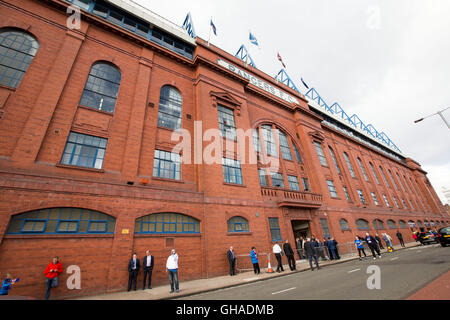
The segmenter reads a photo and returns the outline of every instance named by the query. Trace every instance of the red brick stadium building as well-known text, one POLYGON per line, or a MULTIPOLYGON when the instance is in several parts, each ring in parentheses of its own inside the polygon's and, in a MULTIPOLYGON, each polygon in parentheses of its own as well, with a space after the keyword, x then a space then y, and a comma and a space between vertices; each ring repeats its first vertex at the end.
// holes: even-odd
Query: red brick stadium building
POLYGON ((180 253, 180 281, 228 274, 226 251, 233 244, 238 255, 248 255, 253 245, 262 253, 270 253, 273 242, 288 239, 292 244, 297 236, 334 236, 342 247, 358 234, 387 232, 398 243, 395 233, 400 229, 406 241, 412 241, 411 230, 438 227, 448 223, 449 217, 420 165, 389 144, 345 123, 322 108, 321 101, 302 94, 224 51, 198 38, 192 38, 184 29, 124 1, 76 0, 0 0, 0 160, 0 273, 9 272, 22 279, 14 288, 14 294, 43 298, 45 290, 44 269, 53 256, 59 256, 64 268, 59 287, 52 292, 54 299, 127 289, 127 262, 134 251, 142 258, 148 248, 155 257, 154 284, 168 283, 164 262, 173 247, 180 253), (186 129, 194 139, 188 144, 207 150, 212 140, 201 136, 208 129, 219 130, 224 147, 218 163, 209 164, 195 159, 197 153, 173 152, 178 142, 170 139, 175 129, 186 129), (258 155, 258 163, 248 163, 237 155, 236 131, 240 128, 254 132, 248 139, 250 152, 258 155), (65 271, 72 264, 81 269, 81 289, 69 290, 65 284, 70 274, 65 271), (71 4, 81 7, 81 23, 77 29, 68 26, 71 4), (273 172, 263 165, 265 157, 279 158, 279 165, 273 172), (187 156, 193 164, 184 162, 187 156))

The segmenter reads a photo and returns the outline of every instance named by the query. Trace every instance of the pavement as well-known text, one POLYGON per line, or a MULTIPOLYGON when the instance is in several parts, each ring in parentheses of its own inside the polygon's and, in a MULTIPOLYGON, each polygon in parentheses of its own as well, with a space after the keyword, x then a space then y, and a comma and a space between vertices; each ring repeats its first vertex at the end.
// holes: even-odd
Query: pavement
MULTIPOLYGON (((155 300, 176 299, 192 295, 241 285, 254 282, 267 280, 272 278, 281 277, 295 273, 310 270, 309 263, 307 260, 296 260, 296 270, 290 272, 289 265, 282 265, 285 271, 279 273, 275 272, 271 273, 267 273, 267 268, 261 268, 262 273, 255 275, 253 271, 243 272, 233 276, 227 275, 216 277, 185 281, 180 281, 180 289, 179 293, 170 293, 170 284, 158 286, 145 290, 139 289, 135 291, 126 291, 73 298, 70 300, 155 300)), ((321 268, 346 262, 359 259, 356 253, 352 255, 342 256, 340 260, 324 261, 318 261, 321 268)), ((394 246, 394 250, 399 250, 420 246, 420 243, 414 242, 405 243, 405 248, 398 245, 394 246)), ((386 254, 386 250, 382 250, 382 255, 386 254)), ((369 249, 368 256, 371 257, 369 249)))

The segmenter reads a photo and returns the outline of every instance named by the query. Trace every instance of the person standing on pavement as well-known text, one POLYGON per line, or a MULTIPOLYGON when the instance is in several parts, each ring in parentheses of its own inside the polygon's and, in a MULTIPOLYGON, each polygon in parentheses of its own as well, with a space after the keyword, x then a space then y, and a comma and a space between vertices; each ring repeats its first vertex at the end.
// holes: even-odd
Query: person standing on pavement
POLYGON ((288 260, 289 267, 291 271, 296 270, 296 263, 294 257, 294 253, 290 244, 288 240, 286 239, 285 243, 283 245, 283 249, 286 256, 288 260))
POLYGON ((149 250, 146 251, 146 256, 143 260, 143 286, 142 290, 145 290, 146 282, 147 276, 148 278, 148 289, 152 289, 151 284, 152 275, 152 271, 154 266, 154 257, 151 255, 149 250))
POLYGON ((133 253, 132 257, 129 261, 128 266, 129 278, 128 287, 128 291, 130 291, 133 284, 133 289, 136 291, 137 276, 140 268, 140 262, 138 258, 136 253, 133 253))
POLYGON ((166 264, 166 272, 167 272, 169 276, 169 280, 171 289, 170 293, 174 293, 174 287, 175 289, 178 294, 179 290, 179 286, 178 269, 178 255, 175 250, 176 249, 171 249, 171 254, 168 258, 166 264))
POLYGON ((337 260, 338 258, 336 252, 336 241, 335 243, 334 238, 331 238, 328 242, 328 244, 330 252, 330 259, 332 258, 337 260))
POLYGON ((230 246, 230 248, 227 252, 227 258, 229 262, 230 270, 230 276, 236 275, 235 266, 236 261, 236 257, 235 255, 233 246, 230 246))
POLYGON ((391 240, 393 239, 387 234, 385 233, 382 234, 383 239, 385 242, 387 247, 387 251, 389 252, 389 248, 391 248, 393 252, 393 248, 391 240))
POLYGON ((363 242, 359 236, 356 236, 355 245, 358 251, 359 256, 359 260, 362 260, 362 256, 361 253, 363 253, 365 258, 367 257, 367 256, 364 250, 363 242))
POLYGON ((405 246, 403 239, 403 235, 402 234, 398 229, 396 235, 399 240, 400 243, 402 247, 406 247, 405 246))
POLYGON ((323 245, 326 252, 327 257, 328 255, 329 260, 333 260, 334 259, 332 253, 331 255, 330 247, 329 238, 324 237, 323 245))
POLYGON ((332 243, 333 241, 334 247, 334 252, 337 260, 341 259, 340 258, 339 251, 338 243, 334 237, 332 238, 331 239, 332 243))
POLYGON ((273 247, 273 253, 274 253, 277 260, 278 265, 277 266, 276 272, 280 272, 281 269, 282 273, 284 271, 282 263, 281 254, 282 256, 282 250, 278 243, 275 243, 273 247))
POLYGON ((256 252, 256 248, 254 247, 253 246, 250 255, 254 270, 254 273, 258 275, 259 273, 260 275, 260 270, 258 256, 256 252))
POLYGON ((45 299, 48 300, 50 296, 50 292, 51 288, 53 288, 57 287, 58 283, 58 276, 62 273, 63 269, 58 257, 54 257, 52 261, 46 268, 44 272, 44 273, 46 277, 46 285, 47 289, 46 292, 45 299))
POLYGON ((298 238, 296 238, 296 247, 298 255, 300 260, 303 259, 303 253, 302 255, 303 247, 303 243, 302 239, 298 238))
POLYGON ((381 238, 379 237, 378 233, 376 233, 374 238, 375 238, 380 249, 384 249, 381 238))
POLYGON ((318 271, 320 269, 319 266, 316 250, 316 249, 313 242, 311 242, 310 238, 307 238, 305 244, 304 242, 304 247, 305 253, 309 261, 309 262, 311 270, 312 272, 314 269, 312 262, 313 258, 318 271))
POLYGON ((365 240, 369 247, 372 253, 373 257, 373 259, 376 259, 375 251, 377 253, 379 258, 381 258, 380 250, 377 243, 376 239, 368 233, 366 233, 366 235, 365 240))

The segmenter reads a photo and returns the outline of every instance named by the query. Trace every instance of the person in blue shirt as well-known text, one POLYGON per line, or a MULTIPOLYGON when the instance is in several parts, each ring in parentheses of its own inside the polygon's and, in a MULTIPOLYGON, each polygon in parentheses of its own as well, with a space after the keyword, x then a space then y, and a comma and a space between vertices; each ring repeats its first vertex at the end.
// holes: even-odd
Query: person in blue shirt
POLYGON ((254 269, 254 273, 256 274, 260 274, 260 269, 259 265, 258 256, 256 252, 256 248, 254 247, 253 246, 250 255, 251 259, 254 269))
POLYGON ((11 274, 7 272, 6 277, 3 281, 2 284, 0 291, 0 295, 8 295, 8 291, 11 289, 13 284, 19 280, 17 279, 11 279, 11 274))
POLYGON ((367 256, 364 250, 363 242, 359 236, 356 236, 355 245, 358 251, 359 256, 359 260, 363 260, 362 259, 361 251, 366 259, 367 256))

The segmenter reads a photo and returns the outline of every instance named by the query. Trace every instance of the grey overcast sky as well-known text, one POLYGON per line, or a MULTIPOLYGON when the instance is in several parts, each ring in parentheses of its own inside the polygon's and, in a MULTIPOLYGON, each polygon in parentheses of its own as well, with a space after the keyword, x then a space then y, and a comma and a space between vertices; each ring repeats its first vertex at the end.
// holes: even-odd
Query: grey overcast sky
MULTIPOLYGON (((262 0, 256 1, 234 0, 220 1, 208 0, 180 1, 133 0, 178 25, 182 25, 187 13, 191 13, 197 35, 205 40, 209 38, 211 17, 217 29, 217 36, 211 35, 211 43, 234 55, 242 44, 246 45, 258 69, 272 76, 276 75, 282 66, 275 56, 279 52, 287 67, 287 72, 302 93, 306 91, 300 80, 301 76, 309 87, 314 87, 329 106, 337 101, 349 115, 356 114, 366 125, 371 123, 380 132, 385 132, 404 154, 420 163, 443 203, 450 203, 444 196, 443 187, 450 189, 450 131, 438 114, 414 125, 414 120, 437 112, 450 106, 450 1, 446 0, 371 0, 316 0, 276 1, 262 0), (247 43, 250 29, 260 44, 261 49, 247 43)), ((450 121, 450 108, 442 114, 450 121)))

